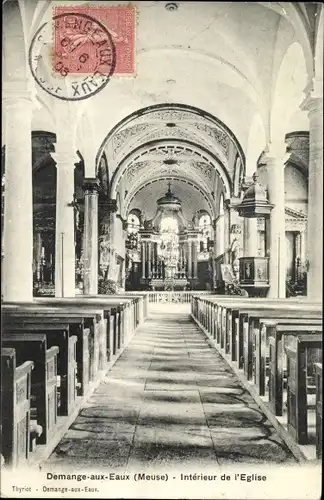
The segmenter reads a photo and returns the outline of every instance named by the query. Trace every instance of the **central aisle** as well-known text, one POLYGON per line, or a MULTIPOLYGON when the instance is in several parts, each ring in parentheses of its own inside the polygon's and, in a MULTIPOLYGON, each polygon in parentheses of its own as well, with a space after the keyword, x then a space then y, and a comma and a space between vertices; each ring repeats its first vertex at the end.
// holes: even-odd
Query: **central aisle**
POLYGON ((238 380, 216 350, 208 345, 203 334, 191 320, 188 312, 182 312, 179 306, 168 305, 166 313, 152 312, 149 318, 136 334, 127 348, 90 399, 47 462, 45 467, 68 470, 101 466, 113 471, 150 470, 155 467, 163 470, 173 467, 183 470, 197 466, 206 470, 243 462, 252 464, 279 463, 293 463, 295 459, 251 397, 241 386, 238 380))

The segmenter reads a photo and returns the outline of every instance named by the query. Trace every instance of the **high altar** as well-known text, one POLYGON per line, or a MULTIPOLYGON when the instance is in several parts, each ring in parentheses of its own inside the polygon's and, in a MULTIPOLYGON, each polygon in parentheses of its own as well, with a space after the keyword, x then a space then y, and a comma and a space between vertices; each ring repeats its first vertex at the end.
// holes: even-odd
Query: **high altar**
MULTIPOLYGON (((127 254, 129 267, 128 282, 138 285, 143 289, 160 290, 180 290, 195 289, 199 283, 198 274, 198 264, 200 249, 199 230, 197 218, 192 221, 185 220, 181 206, 181 200, 172 194, 170 182, 167 191, 163 197, 157 200, 157 211, 152 220, 140 220, 140 227, 137 234, 130 232, 127 243, 127 254)), ((208 260, 207 247, 205 254, 208 260)))

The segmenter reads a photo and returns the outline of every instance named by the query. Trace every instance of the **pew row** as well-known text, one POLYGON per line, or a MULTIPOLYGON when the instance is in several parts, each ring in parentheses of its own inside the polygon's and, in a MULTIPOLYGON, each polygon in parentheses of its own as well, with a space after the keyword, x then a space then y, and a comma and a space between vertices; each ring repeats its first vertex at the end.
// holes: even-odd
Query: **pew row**
POLYGON ((31 389, 31 375, 34 365, 32 361, 26 361, 21 364, 17 364, 15 348, 3 348, 1 354, 2 377, 1 398, 2 419, 1 420, 1 453, 6 463, 13 467, 27 463, 29 456, 30 407, 31 389))
MULTIPOLYGON (((38 375, 42 372, 45 386, 46 361, 45 350, 49 351, 54 343, 57 347, 57 375, 55 379, 57 396, 55 409, 46 406, 43 398, 34 398, 37 391, 35 375, 32 387, 32 409, 37 416, 38 423, 44 428, 44 432, 37 440, 36 453, 29 453, 28 462, 32 464, 39 464, 48 457, 77 415, 81 408, 107 371, 113 364, 129 341, 138 325, 142 323, 146 315, 143 297, 119 297, 101 296, 63 299, 43 299, 30 303, 4 303, 2 308, 3 316, 2 333, 8 345, 15 345, 16 351, 21 355, 20 336, 31 344, 40 340, 39 336, 43 336, 42 367, 38 369, 38 375), (56 416, 57 423, 55 428, 54 421, 56 416)), ((37 357, 35 353, 30 352, 31 361, 37 357)), ((54 388, 47 387, 49 391, 55 392, 54 388)), ((6 465, 10 462, 5 460, 6 465)))
MULTIPOLYGON (((317 421, 320 422, 321 399, 317 392, 317 401, 315 405, 315 373, 321 369, 316 367, 321 359, 323 345, 319 341, 322 331, 322 304, 289 299, 273 299, 217 296, 201 297, 197 294, 191 298, 191 316, 205 333, 209 341, 222 355, 235 371, 244 385, 280 432, 295 456, 301 460, 313 459, 321 453, 319 444, 320 423, 316 428, 316 455, 314 446, 315 426, 315 409, 317 421), (293 380, 298 378, 298 371, 304 369, 302 362, 296 363, 297 372, 292 369, 293 352, 306 352, 306 366, 307 376, 303 391, 298 393, 304 397, 293 401, 293 380), (309 402, 304 410, 300 406, 305 399, 309 402), (295 425, 296 418, 303 422, 300 428, 295 425), (305 412, 310 415, 310 419, 305 418, 305 412), (316 343, 316 349, 309 348, 316 343)), ((321 375, 316 375, 318 387, 321 383, 321 375)))
POLYGON ((16 363, 19 365, 31 360, 34 365, 31 375, 31 406, 36 408, 36 412, 35 419, 42 428, 42 432, 37 441, 41 444, 47 443, 55 429, 57 421, 57 391, 57 358, 59 347, 55 345, 47 349, 47 339, 45 334, 38 334, 16 333, 10 332, 10 334, 2 334, 2 345, 5 347, 10 347, 16 350, 16 363))

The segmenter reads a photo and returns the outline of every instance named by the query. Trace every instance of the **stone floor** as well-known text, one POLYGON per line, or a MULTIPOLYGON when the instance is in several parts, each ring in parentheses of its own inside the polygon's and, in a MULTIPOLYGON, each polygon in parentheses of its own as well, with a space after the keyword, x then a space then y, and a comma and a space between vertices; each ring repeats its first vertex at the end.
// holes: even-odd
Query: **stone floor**
POLYGON ((94 467, 101 467, 127 472, 143 466, 170 468, 179 466, 204 468, 228 466, 236 463, 263 464, 294 463, 295 459, 248 393, 243 389, 235 375, 214 348, 210 347, 198 327, 190 320, 188 309, 179 306, 167 306, 166 311, 155 311, 138 331, 127 348, 90 399, 48 460, 47 467, 76 469, 94 467))

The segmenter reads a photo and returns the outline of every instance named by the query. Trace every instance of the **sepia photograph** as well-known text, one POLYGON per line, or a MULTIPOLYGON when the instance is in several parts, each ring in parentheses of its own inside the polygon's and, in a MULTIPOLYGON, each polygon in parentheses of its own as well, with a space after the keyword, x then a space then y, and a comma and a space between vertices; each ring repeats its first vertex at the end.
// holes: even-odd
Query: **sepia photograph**
POLYGON ((2 0, 2 76, 1 333, 0 498, 178 499, 243 500, 320 500, 322 477, 323 101, 323 2, 2 0))

